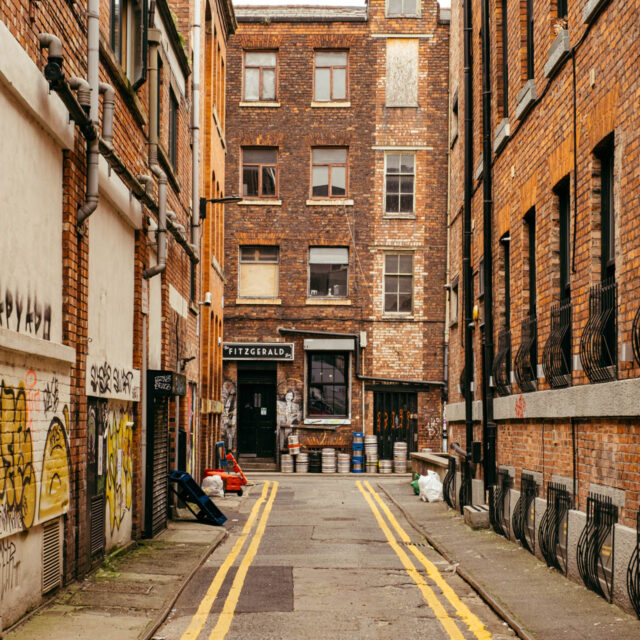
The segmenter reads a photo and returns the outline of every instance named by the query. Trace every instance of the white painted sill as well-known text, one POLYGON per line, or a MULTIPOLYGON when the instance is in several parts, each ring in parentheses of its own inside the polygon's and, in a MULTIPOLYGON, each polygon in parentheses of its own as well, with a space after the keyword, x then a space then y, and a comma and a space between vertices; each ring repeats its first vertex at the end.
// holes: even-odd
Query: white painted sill
POLYGON ((416 214, 409 214, 399 215, 384 213, 383 216, 383 220, 416 220, 417 218, 416 214))
POLYGON ((311 101, 311 108, 347 108, 351 107, 350 101, 339 102, 337 101, 325 102, 311 101))
POLYGON ((354 206, 354 199, 334 198, 328 198, 326 199, 309 199, 305 202, 307 206, 354 206))
POLYGON ((240 102, 239 105, 241 107, 247 107, 268 108, 277 108, 282 105, 278 102, 273 102, 250 101, 246 102, 240 102))
POLYGON ((352 302, 350 299, 338 298, 306 298, 306 305, 325 306, 332 306, 336 305, 347 306, 351 306, 352 302))
POLYGON ((263 199, 256 198, 252 199, 244 199, 236 203, 241 206, 282 206, 282 201, 278 199, 263 199))
POLYGON ((235 303, 237 305, 281 305, 282 303, 280 298, 236 298, 235 303))

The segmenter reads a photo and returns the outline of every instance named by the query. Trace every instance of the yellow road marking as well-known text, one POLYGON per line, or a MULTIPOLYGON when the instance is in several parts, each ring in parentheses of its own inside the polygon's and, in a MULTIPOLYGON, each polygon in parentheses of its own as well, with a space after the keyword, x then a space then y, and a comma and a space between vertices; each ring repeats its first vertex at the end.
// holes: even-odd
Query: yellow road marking
POLYGON ((254 505, 244 526, 240 536, 218 570, 189 625, 181 637, 181 640, 196 640, 200 633, 206 621, 210 611, 229 570, 235 561, 242 549, 252 528, 260 509, 266 498, 270 483, 266 482, 263 488, 261 496, 254 505))
POLYGON ((274 482, 269 499, 265 507, 256 530, 245 555, 239 567, 226 600, 222 611, 214 628, 209 637, 209 640, 223 640, 227 633, 231 625, 235 611, 246 577, 248 570, 256 555, 261 540, 266 528, 266 524, 274 502, 278 487, 278 482, 274 482))
POLYGON ((421 592, 427 603, 432 610, 451 640, 464 640, 464 636, 455 624, 455 622, 448 614, 434 592, 427 584, 425 580, 415 567, 408 556, 398 543, 396 539, 381 515, 370 495, 364 489, 359 479, 356 484, 370 507, 381 529, 385 535, 389 544, 395 552, 409 575, 414 581, 421 592))
MULTIPOLYGON (((444 595, 454 608, 456 612, 465 623, 471 632, 480 640, 488 640, 493 637, 478 617, 470 611, 447 582, 434 564, 426 558, 419 549, 412 544, 406 545, 425 568, 429 577, 441 590, 444 595)), ((365 484, 385 514, 387 518, 403 542, 410 543, 410 538, 398 522, 388 507, 382 500, 378 493, 372 488, 367 480, 365 484)))

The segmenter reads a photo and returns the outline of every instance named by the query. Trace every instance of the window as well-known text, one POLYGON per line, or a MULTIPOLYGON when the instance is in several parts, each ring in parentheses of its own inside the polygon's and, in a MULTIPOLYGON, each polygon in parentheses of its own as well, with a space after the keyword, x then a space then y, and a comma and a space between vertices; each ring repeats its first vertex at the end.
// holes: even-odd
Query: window
POLYGON ((244 101, 271 101, 276 99, 276 51, 246 51, 244 59, 245 66, 244 73, 244 101))
POLYGON ((240 262, 238 292, 239 297, 258 298, 277 298, 279 291, 279 248, 275 246, 241 246, 240 251, 240 262))
POLYGON ((452 103, 451 118, 451 125, 450 132, 451 138, 450 143, 452 148, 458 136, 459 130, 459 103, 458 92, 456 89, 453 99, 452 103))
POLYGON ((387 0, 387 5, 386 16, 419 16, 419 7, 418 0, 387 0))
POLYGON ((531 316, 536 316, 536 246, 535 223, 535 208, 532 208, 526 215, 524 219, 527 242, 528 257, 527 255, 528 278, 529 304, 529 312, 531 316))
POLYGON ((601 276, 603 281, 610 278, 615 278, 615 224, 613 191, 614 147, 612 137, 598 147, 596 156, 600 163, 601 186, 600 190, 601 210, 601 276))
POLYGON ((527 80, 534 79, 534 6, 533 8, 534 0, 527 0, 526 3, 526 60, 527 80))
POLYGON ((169 95, 169 110, 168 133, 168 153, 169 159, 173 167, 176 168, 177 164, 177 154, 178 136, 177 132, 178 126, 178 102, 173 90, 170 90, 169 95))
POLYGON ((568 0, 557 0, 557 17, 561 19, 568 17, 568 0))
POLYGON ((504 323, 506 330, 510 330, 511 313, 510 300, 510 237, 508 233, 500 239, 502 250, 504 281, 503 296, 504 294, 504 323))
POLYGON ((309 257, 309 297, 347 297, 348 293, 348 248, 338 247, 311 247, 309 257))
POLYGON ((146 76, 145 64, 146 60, 147 30, 147 23, 146 2, 142 0, 111 0, 110 23, 110 44, 116 59, 136 88, 143 82, 146 76))
POLYGON ((347 99, 347 51, 315 51, 314 100, 320 102, 339 101, 343 101, 347 99))
POLYGON ((570 299, 570 208, 570 180, 568 176, 558 184, 555 190, 558 197, 559 213, 559 251, 560 273, 560 298, 561 302, 570 299))
POLYGON ((419 40, 415 38, 387 38, 386 47, 385 105, 391 107, 418 107, 418 68, 419 40))
POLYGON ((312 150, 312 197, 345 197, 347 192, 347 148, 316 148, 312 150))
POLYGON ((386 213, 394 214, 413 213, 414 209, 414 156, 410 154, 388 154, 386 157, 386 184, 385 207, 386 213))
POLYGON ((385 261, 384 292, 384 313, 412 313, 413 270, 413 256, 409 254, 385 254, 385 261))
POLYGON ((159 139, 160 136, 160 122, 162 118, 162 98, 163 76, 163 62, 159 53, 158 55, 158 69, 157 94, 156 96, 158 108, 158 116, 156 120, 156 134, 159 139))
POLYGON ((502 95, 498 97, 502 107, 502 118, 508 118, 508 80, 509 76, 508 53, 508 11, 507 13, 508 0, 500 0, 501 17, 500 30, 498 36, 500 68, 500 87, 502 95))
POLYGON ((277 193, 277 149, 243 149, 243 164, 242 193, 244 197, 275 197, 277 193))
POLYGON ((349 354, 342 352, 308 352, 308 370, 309 380, 307 404, 307 415, 312 416, 325 416, 348 417, 348 392, 349 354))

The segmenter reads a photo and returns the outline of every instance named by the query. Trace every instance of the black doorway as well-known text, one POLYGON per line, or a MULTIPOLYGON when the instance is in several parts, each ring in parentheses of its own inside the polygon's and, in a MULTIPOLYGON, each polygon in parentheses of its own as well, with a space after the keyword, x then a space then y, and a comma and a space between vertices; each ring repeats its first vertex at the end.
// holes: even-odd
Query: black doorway
POLYGON ((267 368, 262 362, 263 369, 253 368, 259 363, 250 363, 254 366, 249 368, 249 363, 243 363, 238 372, 238 453, 242 455, 250 455, 259 458, 271 458, 275 457, 276 433, 276 373, 275 366, 267 368))

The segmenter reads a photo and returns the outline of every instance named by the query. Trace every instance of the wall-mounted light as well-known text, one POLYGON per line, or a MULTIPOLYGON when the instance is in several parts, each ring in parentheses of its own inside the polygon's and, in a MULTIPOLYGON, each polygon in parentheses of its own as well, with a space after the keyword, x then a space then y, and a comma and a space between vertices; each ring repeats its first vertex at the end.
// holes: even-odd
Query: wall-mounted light
POLYGON ((220 203, 237 202, 243 199, 241 196, 225 196, 225 197, 209 199, 201 197, 199 202, 200 218, 202 220, 206 219, 206 207, 207 203, 213 203, 215 204, 220 203))
POLYGON ((204 296, 204 300, 198 303, 201 306, 211 306, 212 302, 212 296, 211 292, 207 291, 204 296))

